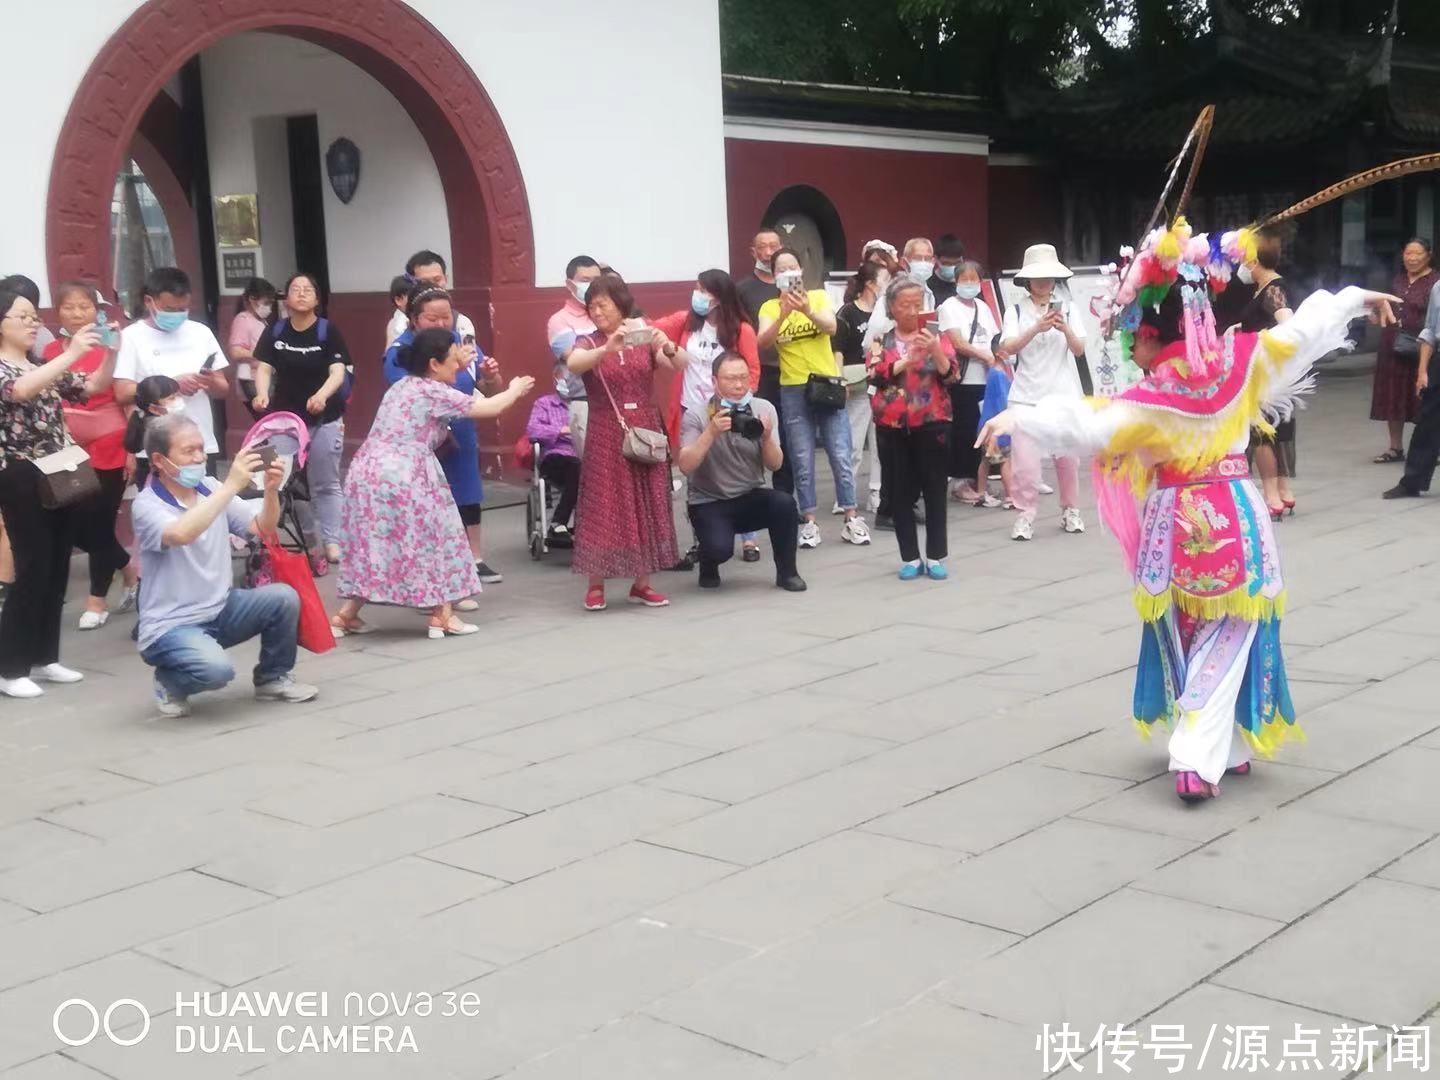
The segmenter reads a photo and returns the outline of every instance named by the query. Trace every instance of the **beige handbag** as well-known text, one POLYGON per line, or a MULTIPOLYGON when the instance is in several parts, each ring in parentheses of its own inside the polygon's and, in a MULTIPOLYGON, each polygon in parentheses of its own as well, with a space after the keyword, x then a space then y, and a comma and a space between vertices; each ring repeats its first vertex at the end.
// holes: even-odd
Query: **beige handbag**
POLYGON ((667 436, 662 432, 633 426, 626 422, 608 387, 607 382, 597 366, 596 374, 605 390, 623 432, 622 455, 629 461, 643 465, 655 465, 667 463, 669 456, 669 445, 667 436))

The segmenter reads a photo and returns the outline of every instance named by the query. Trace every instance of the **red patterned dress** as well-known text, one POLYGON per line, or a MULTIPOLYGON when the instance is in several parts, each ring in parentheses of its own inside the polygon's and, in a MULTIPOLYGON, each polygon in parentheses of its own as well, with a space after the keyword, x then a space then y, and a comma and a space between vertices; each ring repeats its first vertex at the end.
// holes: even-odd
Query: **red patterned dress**
MULTIPOLYGON (((572 566, 574 573, 603 578, 632 578, 657 572, 679 561, 671 509, 669 469, 663 465, 639 465, 624 458, 621 451, 623 433, 615 410, 619 410, 628 425, 664 431, 661 415, 654 402, 654 359, 649 345, 622 348, 582 375, 591 405, 577 507, 577 526, 572 566)), ((576 339, 576 349, 600 348, 606 339, 598 335, 576 339)))
POLYGON ((1402 359, 1395 356, 1393 351, 1398 329, 1417 336, 1423 327, 1431 292, 1440 277, 1433 269, 1412 282, 1402 269, 1392 283, 1390 292, 1402 298, 1402 304, 1394 310, 1400 325, 1387 327, 1381 331, 1373 386, 1370 419, 1377 421, 1396 421, 1413 422, 1418 408, 1418 396, 1415 391, 1418 358, 1402 359))

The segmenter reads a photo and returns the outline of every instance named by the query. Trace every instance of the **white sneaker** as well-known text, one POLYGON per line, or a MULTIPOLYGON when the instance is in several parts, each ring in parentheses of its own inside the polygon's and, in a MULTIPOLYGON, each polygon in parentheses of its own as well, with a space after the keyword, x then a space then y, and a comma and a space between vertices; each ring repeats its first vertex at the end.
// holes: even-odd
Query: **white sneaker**
POLYGON ((44 690, 28 677, 23 677, 15 679, 0 679, 0 694, 14 698, 35 698, 43 695, 44 690))
POLYGON ((971 505, 977 505, 981 502, 982 496, 972 481, 964 480, 955 482, 952 486, 950 492, 950 499, 971 505))
POLYGON ((1085 533, 1085 526, 1083 520, 1077 508, 1069 507, 1064 510, 1062 516, 1062 527, 1066 533, 1085 533))
POLYGON ((265 701, 279 701, 289 703, 300 703, 309 701, 315 698, 319 691, 317 687, 297 682, 291 674, 286 674, 271 682, 255 686, 254 693, 256 700, 265 701))
POLYGON ((1025 517, 1018 517, 1015 522, 1011 535, 1011 539, 1017 541, 1029 541, 1033 539, 1033 526, 1031 521, 1025 517))
POLYGON ((109 619, 109 611, 103 611, 97 612, 86 609, 81 615, 78 621, 78 630, 83 631, 92 631, 104 626, 109 619))
POLYGON ((160 716, 171 719, 183 718, 190 715, 191 709, 188 699, 171 693, 156 679, 153 684, 153 692, 156 709, 160 716))
POLYGON ((1055 489, 1042 481, 1039 485, 1037 490, 1039 495, 1050 495, 1054 494, 1055 489))
POLYGON ((816 548, 823 541, 817 524, 812 521, 808 521, 800 528, 798 543, 801 548, 816 548))
POLYGON ((32 677, 38 677, 40 680, 57 684, 70 684, 82 682, 85 677, 82 673, 66 667, 58 663, 53 663, 32 670, 32 677))
POLYGON ((1005 505, 1003 501, 987 491, 977 506, 990 509, 999 508, 1005 505))
POLYGON ((124 589, 121 601, 117 609, 121 613, 127 613, 135 609, 137 602, 139 588, 138 584, 124 589))
POLYGON ((832 506, 831 514, 836 515, 843 514, 844 510, 837 501, 832 506))
POLYGON ((858 516, 847 519, 841 535, 843 541, 856 545, 869 545, 871 541, 871 536, 863 519, 858 516))

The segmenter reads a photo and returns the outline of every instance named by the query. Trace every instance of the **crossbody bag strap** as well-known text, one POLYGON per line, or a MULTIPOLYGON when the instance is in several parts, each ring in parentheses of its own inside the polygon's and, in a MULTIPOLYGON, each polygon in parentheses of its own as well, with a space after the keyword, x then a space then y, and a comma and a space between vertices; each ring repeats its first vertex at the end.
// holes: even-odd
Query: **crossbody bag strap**
MULTIPOLYGON (((972 346, 978 329, 979 304, 984 301, 977 299, 967 343, 972 346)), ((962 385, 968 373, 968 369, 973 359, 970 355, 966 354, 963 359, 956 382, 962 385)))
MULTIPOLYGON (((600 369, 600 365, 598 363, 595 369, 597 377, 601 383, 612 406, 612 410, 614 411, 618 422, 623 430, 627 432, 631 429, 624 419, 622 414, 608 386, 608 383, 600 369)), ((602 356, 601 365, 604 361, 602 356)))

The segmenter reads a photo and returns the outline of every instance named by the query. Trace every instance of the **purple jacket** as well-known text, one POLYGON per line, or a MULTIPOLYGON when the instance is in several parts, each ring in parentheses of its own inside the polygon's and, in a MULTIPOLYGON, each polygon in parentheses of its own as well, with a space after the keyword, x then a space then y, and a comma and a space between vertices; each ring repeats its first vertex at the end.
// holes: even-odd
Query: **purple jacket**
POLYGON ((554 454, 572 457, 577 456, 571 435, 563 430, 569 427, 570 421, 568 405, 558 394, 552 392, 538 399, 533 406, 527 425, 526 433, 529 439, 539 443, 541 460, 554 454))

